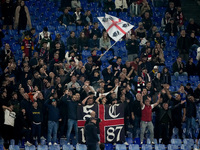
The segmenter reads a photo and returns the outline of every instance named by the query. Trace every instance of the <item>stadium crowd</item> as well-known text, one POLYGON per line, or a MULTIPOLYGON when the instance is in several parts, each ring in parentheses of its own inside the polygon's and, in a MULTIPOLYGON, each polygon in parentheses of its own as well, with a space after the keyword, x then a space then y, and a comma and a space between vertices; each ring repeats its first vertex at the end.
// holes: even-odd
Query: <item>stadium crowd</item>
MULTIPOLYGON (((158 139, 162 137, 162 143, 169 144, 173 134, 173 127, 178 128, 178 135, 180 139, 187 138, 191 138, 196 139, 198 134, 198 122, 196 122, 200 95, 200 82, 198 82, 200 75, 200 56, 196 53, 199 48, 199 40, 195 37, 200 35, 200 27, 192 18, 187 22, 181 9, 181 3, 177 0, 169 0, 168 5, 159 27, 152 22, 153 9, 150 1, 146 0, 114 0, 116 1, 109 0, 99 1, 98 5, 107 13, 112 13, 119 17, 122 12, 128 12, 126 14, 131 18, 140 16, 142 18, 136 27, 130 30, 121 40, 124 41, 127 52, 127 56, 125 60, 120 55, 116 56, 116 49, 112 48, 108 52, 111 57, 106 61, 110 64, 105 67, 103 58, 105 53, 112 45, 112 40, 105 30, 100 30, 98 22, 94 22, 95 18, 90 10, 85 10, 81 5, 81 1, 77 0, 61 0, 63 14, 57 18, 57 24, 64 27, 73 26, 77 28, 84 25, 79 37, 75 31, 71 31, 67 39, 63 40, 61 34, 57 33, 53 39, 48 27, 43 27, 43 31, 38 31, 32 26, 30 13, 28 8, 23 0, 19 0, 15 3, 11 0, 4 0, 1 4, 3 25, 0 31, 1 46, 0 61, 1 72, 0 89, 0 135, 4 140, 4 144, 7 149, 11 139, 15 139, 16 144, 24 137, 27 144, 40 143, 40 139, 46 138, 49 145, 57 144, 57 139, 65 137, 68 143, 72 142, 69 137, 74 130, 76 143, 78 143, 77 110, 78 105, 107 104, 113 105, 119 103, 124 103, 124 114, 125 134, 128 136, 130 126, 132 126, 132 138, 140 137, 142 145, 146 128, 149 130, 151 143, 154 144, 154 138, 158 139), (6 33, 14 29, 20 34, 23 30, 23 34, 20 40, 22 55, 22 59, 16 59, 15 54, 11 48, 9 43, 4 43, 4 37, 6 33), (171 66, 167 67, 167 57, 165 51, 170 48, 167 41, 178 36, 176 43, 178 57, 172 62, 170 62, 171 66), (175 85, 173 84, 182 79, 182 84, 175 85), (183 131, 182 124, 186 123, 186 131, 183 131), (192 77, 198 78, 193 82, 189 82, 192 77), (89 56, 85 58, 85 52, 89 52, 89 56), (172 87, 175 88, 172 92, 172 87)), ((96 125, 96 120, 92 117, 91 122, 96 125)), ((88 3, 94 2, 91 0, 88 3)))

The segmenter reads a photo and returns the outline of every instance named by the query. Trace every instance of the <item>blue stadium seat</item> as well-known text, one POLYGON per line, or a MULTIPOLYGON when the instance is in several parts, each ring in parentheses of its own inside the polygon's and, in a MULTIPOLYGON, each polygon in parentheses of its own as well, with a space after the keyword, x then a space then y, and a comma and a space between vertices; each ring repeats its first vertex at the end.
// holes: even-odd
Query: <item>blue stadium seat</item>
POLYGON ((3 144, 0 144, 0 150, 4 150, 4 148, 3 144))
POLYGON ((105 150, 113 150, 113 145, 109 143, 110 144, 105 144, 105 150))
POLYGON ((194 139, 184 139, 183 142, 185 145, 192 145, 193 147, 194 143, 194 139))
POLYGON ((36 149, 35 145, 30 145, 32 146, 25 146, 25 150, 36 150, 36 149))
POLYGON ((174 144, 169 144, 168 146, 168 150, 178 150, 179 148, 179 146, 174 144))
POLYGON ((37 150, 48 150, 48 146, 46 145, 38 145, 37 150))
POLYGON ((84 144, 77 144, 76 146, 76 150, 87 150, 87 146, 84 144))
POLYGON ((67 30, 72 31, 76 31, 76 26, 69 26, 68 25, 67 30))
POLYGON ((126 150, 126 145, 124 144, 116 144, 116 150, 126 150))
POLYGON ((58 26, 57 29, 59 32, 65 32, 66 30, 65 26, 58 26))
POLYGON ((148 144, 143 144, 142 146, 142 150, 152 150, 152 145, 148 144))
POLYGON ((17 145, 9 145, 9 150, 20 150, 19 146, 17 145))
POLYGON ((171 143, 177 145, 181 145, 182 143, 181 139, 171 139, 171 143))
POLYGON ((127 136, 126 141, 128 144, 133 144, 133 139, 129 137, 128 138, 127 136))
POLYGON ((191 76, 189 77, 190 81, 197 82, 195 81, 199 81, 199 76, 191 76))
POLYGON ((183 144, 181 146, 181 150, 191 150, 192 148, 192 146, 191 145, 183 144))
POLYGON ((15 145, 15 140, 13 139, 10 140, 10 145, 14 145, 13 146, 15 145))
POLYGON ((73 145, 64 144, 62 149, 65 150, 74 150, 73 145))
POLYGON ((164 144, 155 144, 155 150, 165 150, 166 149, 164 144))
POLYGON ((129 150, 140 150, 140 148, 138 144, 130 144, 129 146, 129 150))
POLYGON ((174 81, 170 83, 173 85, 171 86, 180 86, 180 81, 174 81))
POLYGON ((188 77, 186 76, 178 76, 178 80, 183 83, 183 82, 188 81, 188 77))
POLYGON ((60 150, 60 145, 51 145, 50 147, 49 145, 49 150, 60 150))

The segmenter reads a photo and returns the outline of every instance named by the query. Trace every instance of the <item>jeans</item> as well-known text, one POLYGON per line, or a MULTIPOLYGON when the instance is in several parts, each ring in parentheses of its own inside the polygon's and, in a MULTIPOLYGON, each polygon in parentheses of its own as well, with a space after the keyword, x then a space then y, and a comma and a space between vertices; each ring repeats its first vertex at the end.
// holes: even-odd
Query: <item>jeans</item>
POLYGON ((48 121, 48 129, 47 142, 51 142, 51 135, 53 134, 52 142, 55 143, 56 143, 57 137, 58 126, 58 122, 52 121, 48 121))
POLYGON ((77 120, 69 119, 68 120, 68 124, 67 137, 66 135, 67 139, 67 143, 70 143, 70 136, 73 126, 75 131, 76 142, 77 144, 78 136, 78 131, 77 120))
POLYGON ((141 121, 141 127, 140 138, 140 142, 143 142, 144 138, 144 135, 146 128, 150 131, 150 138, 151 142, 154 142, 154 127, 151 120, 150 122, 141 121))
POLYGON ((192 117, 190 117, 186 119, 186 137, 189 138, 191 137, 189 137, 189 129, 191 129, 192 133, 192 137, 191 138, 196 138, 195 137, 195 125, 196 123, 194 118, 192 117))
POLYGON ((135 119, 133 121, 133 138, 136 138, 137 134, 137 130, 140 129, 140 124, 141 118, 137 116, 135 116, 135 119))
MULTIPOLYGON (((98 141, 96 145, 96 150, 100 150, 100 147, 98 141)), ((98 134, 98 137, 100 141, 100 134, 98 134)))

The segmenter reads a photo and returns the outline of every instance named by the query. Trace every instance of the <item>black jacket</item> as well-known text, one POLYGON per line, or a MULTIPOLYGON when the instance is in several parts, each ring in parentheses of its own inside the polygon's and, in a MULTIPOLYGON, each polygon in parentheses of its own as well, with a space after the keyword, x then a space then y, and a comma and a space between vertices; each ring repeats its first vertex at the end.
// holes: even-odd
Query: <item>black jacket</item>
POLYGON ((131 54, 138 54, 139 48, 139 42, 137 40, 133 40, 129 39, 126 44, 126 48, 128 51, 128 55, 131 54), (134 45, 132 45, 133 42, 134 45))
POLYGON ((69 25, 69 24, 74 22, 74 18, 69 14, 62 14, 58 19, 59 23, 60 21, 62 25, 64 22, 65 25, 69 25))
POLYGON ((165 28, 165 32, 170 33, 168 34, 174 33, 175 35, 178 31, 177 26, 174 22, 173 26, 171 23, 168 23, 165 28))
POLYGON ((91 145, 96 144, 99 140, 97 133, 97 128, 95 124, 91 122, 89 123, 85 126, 85 130, 86 142, 87 145, 91 145))
POLYGON ((188 37, 184 37, 180 36, 177 41, 177 48, 179 49, 179 53, 184 54, 182 53, 187 53, 185 54, 189 53, 190 43, 190 39, 188 37))

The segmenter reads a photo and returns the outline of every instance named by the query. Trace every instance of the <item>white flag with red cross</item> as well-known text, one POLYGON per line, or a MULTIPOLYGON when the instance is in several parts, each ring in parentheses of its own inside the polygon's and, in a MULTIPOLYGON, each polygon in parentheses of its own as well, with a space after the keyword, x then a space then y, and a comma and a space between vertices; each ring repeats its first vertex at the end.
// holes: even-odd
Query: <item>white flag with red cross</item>
POLYGON ((98 19, 99 20, 106 30, 109 36, 116 42, 120 40, 126 33, 134 27, 134 26, 129 23, 122 20, 116 17, 111 15, 105 14, 105 17, 97 17, 98 19))

